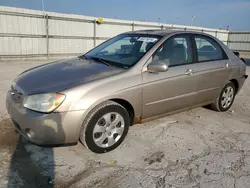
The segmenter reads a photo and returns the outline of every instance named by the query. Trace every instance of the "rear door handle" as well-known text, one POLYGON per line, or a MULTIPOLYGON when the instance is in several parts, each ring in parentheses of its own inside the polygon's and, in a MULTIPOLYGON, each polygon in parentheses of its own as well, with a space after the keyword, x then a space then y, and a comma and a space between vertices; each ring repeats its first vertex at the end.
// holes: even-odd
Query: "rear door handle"
POLYGON ((186 70, 185 75, 191 75, 195 72, 191 69, 187 69, 187 72, 186 70))

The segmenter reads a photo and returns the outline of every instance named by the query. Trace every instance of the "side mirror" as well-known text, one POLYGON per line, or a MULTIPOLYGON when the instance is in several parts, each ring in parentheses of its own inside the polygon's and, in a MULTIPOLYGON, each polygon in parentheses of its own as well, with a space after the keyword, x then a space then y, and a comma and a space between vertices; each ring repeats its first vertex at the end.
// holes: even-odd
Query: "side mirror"
POLYGON ((166 72, 168 69, 168 64, 164 61, 153 61, 153 62, 149 64, 147 68, 148 72, 166 72))

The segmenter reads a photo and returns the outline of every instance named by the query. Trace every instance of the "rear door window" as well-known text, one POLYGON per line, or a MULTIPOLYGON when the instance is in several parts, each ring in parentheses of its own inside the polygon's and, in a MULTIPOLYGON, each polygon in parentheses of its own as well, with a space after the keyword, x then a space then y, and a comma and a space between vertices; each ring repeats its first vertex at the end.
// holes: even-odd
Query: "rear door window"
POLYGON ((203 36, 196 36, 194 37, 196 46, 197 53, 197 57, 199 62, 206 61, 210 61, 227 59, 225 53, 221 47, 216 41, 209 37, 203 36))

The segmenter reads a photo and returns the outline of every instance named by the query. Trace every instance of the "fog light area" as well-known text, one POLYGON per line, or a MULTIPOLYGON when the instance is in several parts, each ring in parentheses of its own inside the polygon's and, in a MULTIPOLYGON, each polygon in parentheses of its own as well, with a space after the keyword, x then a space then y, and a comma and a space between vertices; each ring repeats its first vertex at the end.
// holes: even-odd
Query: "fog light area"
POLYGON ((30 129, 26 128, 28 129, 25 129, 26 135, 30 138, 35 138, 35 132, 30 129))

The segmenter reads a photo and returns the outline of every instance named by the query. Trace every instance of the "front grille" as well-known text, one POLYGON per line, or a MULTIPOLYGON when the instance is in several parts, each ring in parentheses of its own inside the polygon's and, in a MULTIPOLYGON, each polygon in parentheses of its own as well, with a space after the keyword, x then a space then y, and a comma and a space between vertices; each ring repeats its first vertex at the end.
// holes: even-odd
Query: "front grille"
POLYGON ((13 101, 18 102, 18 103, 22 101, 24 94, 23 90, 18 86, 16 85, 12 85, 10 90, 10 94, 13 101))

